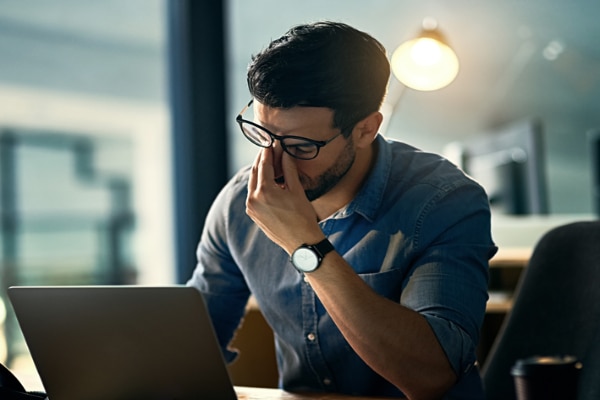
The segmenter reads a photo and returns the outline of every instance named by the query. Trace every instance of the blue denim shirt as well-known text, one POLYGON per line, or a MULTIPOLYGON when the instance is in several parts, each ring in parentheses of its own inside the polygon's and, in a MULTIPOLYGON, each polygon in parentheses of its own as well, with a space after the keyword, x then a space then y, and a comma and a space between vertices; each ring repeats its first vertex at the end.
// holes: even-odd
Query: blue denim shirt
MULTIPOLYGON (((344 208, 320 223, 320 227, 338 252, 377 293, 416 311, 425 317, 436 335, 459 379, 446 398, 483 399, 483 394, 475 354, 487 299, 488 259, 497 251, 490 236, 490 215, 487 197, 482 189, 453 165, 438 155, 422 152, 408 145, 377 136, 378 154, 373 169, 355 199, 344 208)), ((230 362, 236 356, 227 347, 243 315, 248 298, 252 294, 274 332, 281 387, 287 390, 327 391, 358 395, 402 397, 401 392, 366 365, 348 344, 303 276, 291 265, 287 253, 269 240, 244 212, 249 170, 244 169, 231 179, 218 196, 209 213, 197 251, 198 265, 188 284, 197 287, 204 296, 226 359, 230 362)))

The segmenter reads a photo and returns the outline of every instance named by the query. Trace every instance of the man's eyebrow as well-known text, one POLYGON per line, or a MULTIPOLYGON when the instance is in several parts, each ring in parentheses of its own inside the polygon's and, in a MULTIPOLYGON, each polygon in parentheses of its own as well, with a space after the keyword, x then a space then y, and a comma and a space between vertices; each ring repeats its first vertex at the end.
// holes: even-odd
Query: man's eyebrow
POLYGON ((256 123, 270 132, 277 135, 286 136, 295 136, 304 137, 300 134, 294 133, 297 132, 301 127, 291 127, 293 128, 287 130, 275 129, 267 124, 265 124, 261 121, 257 119, 256 118, 255 123, 256 123))

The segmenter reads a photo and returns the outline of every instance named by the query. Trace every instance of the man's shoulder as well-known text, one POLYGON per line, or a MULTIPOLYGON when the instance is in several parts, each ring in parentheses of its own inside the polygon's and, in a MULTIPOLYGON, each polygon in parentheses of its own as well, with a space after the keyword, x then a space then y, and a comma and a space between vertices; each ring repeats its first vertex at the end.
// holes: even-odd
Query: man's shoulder
POLYGON ((229 181, 229 185, 230 184, 237 186, 241 185, 243 186, 247 185, 251 168, 251 167, 252 166, 248 165, 241 168, 233 175, 229 181))
POLYGON ((247 195, 247 186, 250 168, 251 167, 244 167, 236 172, 223 187, 213 202, 212 209, 215 211, 223 212, 227 213, 243 211, 245 210, 245 202, 247 195))
POLYGON ((459 168, 440 154, 424 151, 402 142, 389 140, 387 142, 391 149, 391 169, 392 167, 391 179, 402 183, 409 186, 420 185, 425 185, 445 191, 450 190, 467 185, 473 185, 477 186, 477 184, 459 168))
POLYGON ((229 180, 225 185, 221 191, 228 194, 228 196, 239 196, 241 195, 246 196, 247 188, 248 181, 251 167, 249 165, 238 170, 229 180))

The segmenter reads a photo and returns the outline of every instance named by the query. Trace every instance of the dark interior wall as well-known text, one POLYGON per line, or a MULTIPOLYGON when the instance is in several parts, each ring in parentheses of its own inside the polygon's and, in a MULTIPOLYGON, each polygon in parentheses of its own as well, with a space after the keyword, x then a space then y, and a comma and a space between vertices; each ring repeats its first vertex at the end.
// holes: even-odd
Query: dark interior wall
POLYGON ((195 265, 195 251, 206 215, 214 198, 227 180, 227 139, 225 118, 226 92, 225 75, 224 2, 220 0, 168 0, 168 14, 169 81, 172 118, 172 132, 174 201, 175 255, 177 270, 177 283, 184 283, 190 277, 195 265))

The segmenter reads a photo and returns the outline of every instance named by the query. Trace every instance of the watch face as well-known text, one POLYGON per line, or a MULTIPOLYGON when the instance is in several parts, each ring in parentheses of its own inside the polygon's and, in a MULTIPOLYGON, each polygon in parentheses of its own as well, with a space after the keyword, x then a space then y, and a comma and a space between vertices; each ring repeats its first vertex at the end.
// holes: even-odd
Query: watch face
POLYGON ((293 253, 292 258, 292 262, 294 266, 300 270, 305 272, 309 272, 314 270, 318 267, 319 263, 318 257, 313 250, 304 247, 300 247, 293 253))

